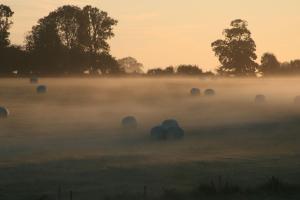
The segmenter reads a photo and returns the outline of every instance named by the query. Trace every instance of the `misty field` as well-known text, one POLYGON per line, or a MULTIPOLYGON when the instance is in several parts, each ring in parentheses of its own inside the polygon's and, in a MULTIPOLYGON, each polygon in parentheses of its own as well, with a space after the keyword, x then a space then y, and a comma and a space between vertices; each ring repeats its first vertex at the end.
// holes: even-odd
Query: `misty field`
POLYGON ((28 79, 0 79, 0 105, 8 108, 10 112, 9 118, 0 120, 0 199, 36 199, 44 194, 54 198, 60 185, 62 189, 62 195, 67 198, 69 189, 74 191, 74 199, 98 199, 104 196, 127 192, 143 192, 143 187, 147 185, 149 195, 158 196, 163 188, 176 188, 180 190, 188 190, 198 184, 215 180, 219 177, 243 186, 255 185, 265 181, 268 177, 275 176, 293 184, 300 184, 300 104, 294 102, 295 97, 300 95, 300 78, 248 79, 217 79, 213 80, 196 78, 127 78, 77 79, 70 78, 52 79, 39 79, 39 84, 47 85, 49 91, 44 94, 36 94, 36 85, 30 84, 28 79), (156 141, 150 138, 150 129, 166 119, 176 119, 185 131, 185 136, 183 140, 156 141), (135 116, 138 122, 138 129, 133 131, 124 130, 121 126, 122 118, 129 115, 135 116), (258 104, 254 101, 257 94, 264 94, 267 102, 258 104), (202 94, 198 96, 189 95, 192 87, 199 87, 202 94), (215 89, 216 96, 204 96, 204 89, 215 89))

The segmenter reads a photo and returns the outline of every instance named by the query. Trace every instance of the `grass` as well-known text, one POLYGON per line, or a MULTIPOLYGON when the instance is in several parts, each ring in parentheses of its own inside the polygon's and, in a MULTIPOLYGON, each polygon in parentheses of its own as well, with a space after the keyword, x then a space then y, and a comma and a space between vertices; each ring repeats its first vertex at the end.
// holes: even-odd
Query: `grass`
POLYGON ((35 88, 26 79, 0 79, 0 93, 1 105, 8 107, 12 113, 8 119, 0 121, 0 200, 34 200, 40 198, 56 199, 58 186, 63 185, 62 200, 69 199, 68 191, 73 190, 75 200, 114 198, 143 199, 143 186, 148 185, 147 198, 152 199, 200 199, 204 196, 212 199, 224 197, 242 199, 238 196, 250 196, 253 200, 257 194, 261 197, 286 195, 288 193, 297 195, 295 190, 300 179, 300 144, 299 125, 300 107, 294 104, 293 100, 300 90, 299 79, 253 80, 247 79, 217 80, 177 79, 42 79, 40 84, 45 84, 50 88, 46 95, 36 95, 35 88), (149 130, 155 125, 168 118, 176 118, 187 133, 183 141, 157 142, 149 140, 149 130), (120 130, 120 120, 129 114, 137 117, 140 126, 136 132, 128 134, 120 130), (216 89, 217 95, 212 98, 201 96, 191 99, 189 93, 191 87, 210 88, 216 89), (269 99, 264 105, 257 105, 253 103, 255 95, 263 92, 269 99), (274 176, 281 178, 270 178, 267 182, 265 178, 274 176), (221 173, 223 178, 217 178, 221 173))

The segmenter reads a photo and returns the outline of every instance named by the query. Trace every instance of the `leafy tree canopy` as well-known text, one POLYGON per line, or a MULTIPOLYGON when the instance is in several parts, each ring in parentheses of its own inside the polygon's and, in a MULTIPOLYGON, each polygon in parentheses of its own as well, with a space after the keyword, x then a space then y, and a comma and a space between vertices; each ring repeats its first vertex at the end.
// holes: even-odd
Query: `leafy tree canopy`
POLYGON ((237 20, 232 21, 229 28, 224 30, 223 34, 225 38, 214 41, 211 45, 215 54, 219 59, 221 65, 218 70, 219 73, 225 75, 248 76, 254 76, 259 65, 255 61, 257 58, 256 53, 256 45, 253 39, 252 39, 250 30, 248 29, 248 25, 247 21, 239 19, 235 19, 237 20))
POLYGON ((11 19, 14 13, 10 8, 11 7, 1 4, 0 5, 0 48, 4 48, 8 46, 10 44, 9 37, 10 34, 9 31, 10 28, 13 23, 11 19))

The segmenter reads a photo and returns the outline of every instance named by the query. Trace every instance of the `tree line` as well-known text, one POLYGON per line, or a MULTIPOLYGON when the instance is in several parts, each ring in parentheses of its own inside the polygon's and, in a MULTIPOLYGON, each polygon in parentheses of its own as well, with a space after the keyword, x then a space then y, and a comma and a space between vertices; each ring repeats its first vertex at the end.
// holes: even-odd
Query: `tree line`
POLYGON ((102 11, 95 7, 90 6, 86 6, 82 9, 76 6, 72 6, 68 5, 60 7, 50 13, 46 16, 38 20, 37 25, 33 26, 32 29, 25 38, 25 46, 10 45, 9 36, 9 29, 12 24, 11 18, 14 13, 8 6, 0 5, 0 51, 1 55, 0 68, 0 74, 9 74, 15 71, 24 75, 30 74, 43 75, 57 75, 80 74, 87 70, 93 74, 117 74, 123 72, 118 62, 110 53, 110 47, 107 40, 114 36, 113 27, 117 24, 117 20, 110 17, 106 12, 102 11))
POLYGON ((300 60, 294 60, 287 62, 280 63, 274 54, 270 53, 264 53, 261 59, 261 65, 256 62, 257 57, 256 52, 256 45, 254 40, 252 39, 251 32, 248 28, 248 23, 244 20, 238 19, 232 21, 229 28, 225 29, 223 33, 225 39, 221 39, 214 41, 211 45, 213 50, 218 58, 221 65, 217 69, 218 74, 222 75, 237 76, 255 76, 259 74, 263 76, 286 75, 293 75, 297 74, 300 75, 300 60))
MULTIPOLYGON (((0 6, 0 75, 5 76, 13 74, 28 75, 73 75, 90 74, 94 75, 113 74, 145 74, 151 76, 178 75, 213 75, 213 72, 205 72, 199 67, 195 65, 180 65, 176 67, 170 66, 163 68, 153 68, 144 73, 143 64, 132 57, 117 59, 110 54, 110 47, 107 41, 115 36, 113 30, 118 21, 109 16, 108 13, 97 8, 88 5, 82 8, 76 6, 68 5, 62 6, 51 12, 46 16, 38 20, 37 24, 33 26, 25 38, 25 45, 21 46, 11 44, 9 39, 10 33, 9 31, 13 23, 12 18, 14 14, 10 7, 2 4, 0 6)), ((261 59, 261 64, 257 64, 256 46, 255 42, 252 38, 251 32, 248 28, 248 23, 244 20, 239 19, 231 21, 229 28, 226 28, 223 32, 224 38, 215 41, 211 44, 212 49, 219 60, 220 65, 216 70, 217 75, 226 76, 255 76, 259 74, 264 76, 300 74, 300 60, 296 60, 280 63, 272 53, 265 53, 261 59)))

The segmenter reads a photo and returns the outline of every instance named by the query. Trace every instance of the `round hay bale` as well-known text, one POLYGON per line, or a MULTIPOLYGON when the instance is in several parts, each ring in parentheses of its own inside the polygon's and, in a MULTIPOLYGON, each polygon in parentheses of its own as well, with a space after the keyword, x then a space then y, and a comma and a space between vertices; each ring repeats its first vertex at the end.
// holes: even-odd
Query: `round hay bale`
POLYGON ((215 91, 212 89, 206 89, 204 93, 205 93, 206 96, 214 96, 215 95, 215 91))
POLYGON ((171 119, 163 121, 162 125, 158 126, 155 126, 155 127, 151 129, 151 136, 153 139, 162 140, 176 139, 180 139, 184 137, 184 131, 179 125, 177 121, 173 119, 171 119))
POLYGON ((38 78, 36 77, 31 77, 30 79, 30 83, 35 84, 39 83, 38 82, 38 78))
POLYGON ((36 89, 37 93, 42 94, 42 93, 46 93, 47 91, 47 87, 44 85, 39 85, 36 89))
POLYGON ((178 122, 174 119, 168 119, 162 122, 162 126, 167 129, 173 127, 179 127, 179 126, 178 122))
POLYGON ((265 95, 259 94, 260 95, 256 95, 255 99, 255 103, 265 103, 266 102, 266 98, 265 95))
POLYGON ((169 139, 180 139, 184 137, 184 131, 181 127, 177 126, 179 127, 169 127, 166 132, 166 138, 169 139))
POLYGON ((201 93, 199 88, 193 88, 190 90, 190 94, 193 96, 199 96, 200 94, 201 93))
POLYGON ((296 96, 294 100, 295 105, 296 104, 300 104, 300 96, 296 96))
POLYGON ((136 118, 132 116, 126 116, 128 117, 124 117, 121 122, 121 123, 124 128, 131 129, 136 129, 138 125, 136 118))
POLYGON ((0 107, 0 118, 7 118, 9 115, 9 110, 8 109, 4 107, 0 107))
POLYGON ((152 138, 158 140, 162 140, 166 139, 166 130, 167 129, 163 128, 163 126, 156 126, 152 128, 150 133, 152 138))

